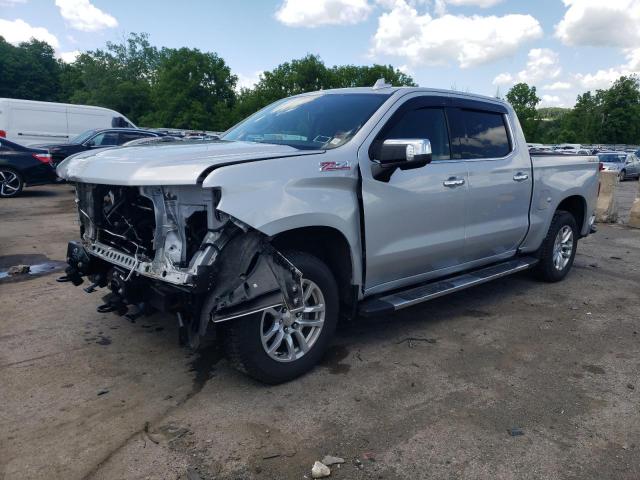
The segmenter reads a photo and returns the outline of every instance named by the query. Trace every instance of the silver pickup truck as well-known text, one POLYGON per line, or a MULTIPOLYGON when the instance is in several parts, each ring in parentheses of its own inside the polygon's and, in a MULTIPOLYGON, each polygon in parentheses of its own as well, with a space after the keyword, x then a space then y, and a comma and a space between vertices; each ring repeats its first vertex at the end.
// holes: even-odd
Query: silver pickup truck
POLYGON ((92 282, 87 293, 104 286, 108 292, 98 311, 113 311, 132 318, 159 310, 176 314, 183 341, 196 348, 203 335, 214 332, 234 364, 253 377, 267 383, 283 382, 304 373, 320 360, 341 317, 384 315, 434 298, 529 268, 545 281, 563 280, 572 266, 579 238, 592 232, 598 185, 598 159, 586 156, 530 156, 517 118, 511 106, 497 99, 461 93, 419 88, 397 88, 377 83, 375 87, 320 91, 283 99, 259 111, 211 142, 127 147, 78 154, 58 165, 58 174, 76 185, 81 241, 69 243, 66 275, 59 280, 81 285, 85 276, 92 282))

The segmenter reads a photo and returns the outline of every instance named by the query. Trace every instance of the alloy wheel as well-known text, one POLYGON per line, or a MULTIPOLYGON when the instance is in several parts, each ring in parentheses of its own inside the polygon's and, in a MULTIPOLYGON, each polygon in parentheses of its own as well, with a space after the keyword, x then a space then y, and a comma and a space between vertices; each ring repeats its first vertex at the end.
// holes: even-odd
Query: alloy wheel
POLYGON ((0 169, 0 195, 4 197, 10 197, 20 193, 22 181, 16 173, 10 170, 4 170, 0 169))
POLYGON ((554 267, 561 272, 568 264, 571 258, 574 246, 574 238, 573 229, 568 225, 564 225, 558 232, 555 239, 553 251, 553 261, 554 267))
POLYGON ((314 345, 318 339, 324 324, 326 308, 324 296, 318 285, 311 280, 302 279, 304 309, 296 314, 292 314, 284 305, 270 308, 263 312, 260 327, 262 346, 269 357, 280 362, 289 362, 297 360, 304 356, 314 345))

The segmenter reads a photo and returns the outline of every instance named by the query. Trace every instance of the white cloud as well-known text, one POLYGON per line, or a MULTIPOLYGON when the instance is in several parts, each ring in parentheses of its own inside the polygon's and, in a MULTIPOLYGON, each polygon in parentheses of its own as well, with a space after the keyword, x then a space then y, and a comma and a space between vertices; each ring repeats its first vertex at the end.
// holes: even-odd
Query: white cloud
POLYGON ((564 107, 565 105, 561 98, 559 96, 549 95, 541 95, 541 101, 538 107, 564 107))
POLYGON ((529 51, 526 67, 515 75, 508 73, 502 73, 494 78, 493 84, 498 85, 507 85, 519 82, 522 82, 534 85, 544 80, 557 78, 561 72, 559 56, 555 51, 545 48, 536 48, 529 51))
POLYGON ((529 50, 527 64, 525 69, 519 72, 517 76, 519 81, 528 83, 535 84, 545 79, 552 79, 556 78, 560 75, 561 71, 559 56, 555 51, 547 48, 538 48, 529 50))
POLYGON ((276 19, 287 26, 300 27, 309 27, 311 28, 323 25, 352 25, 366 20, 372 9, 367 0, 285 0, 275 14, 276 19))
POLYGON ((404 0, 395 0, 392 9, 379 17, 377 30, 372 40, 371 56, 388 55, 405 57, 411 65, 443 65, 455 60, 461 68, 465 68, 487 63, 514 54, 523 43, 542 36, 542 29, 538 21, 530 15, 480 16, 460 16, 448 14, 435 18, 426 13, 422 15, 404 0))
POLYGON ((262 70, 257 71, 250 75, 238 74, 238 81, 236 87, 239 91, 242 88, 252 88, 258 83, 263 72, 262 70))
POLYGON ((559 81, 551 84, 547 84, 542 87, 543 89, 551 91, 568 90, 572 88, 572 84, 568 82, 559 81))
POLYGON ((4 37, 6 41, 12 44, 16 44, 28 41, 32 38, 46 42, 54 48, 59 48, 59 42, 56 36, 51 33, 44 27, 33 27, 21 19, 17 19, 12 21, 0 19, 0 36, 4 37))
POLYGON ((498 4, 504 0, 446 0, 447 3, 452 5, 459 6, 476 6, 482 8, 488 8, 498 4))
POLYGON ((59 7, 61 15, 71 28, 86 32, 92 32, 104 29, 117 27, 118 23, 114 17, 91 4, 89 0, 55 0, 55 4, 59 7))
POLYGON ((76 59, 81 53, 78 49, 73 51, 61 52, 56 53, 56 56, 66 63, 73 63, 76 59))
POLYGON ((629 61, 625 64, 605 69, 600 69, 594 73, 582 74, 576 74, 575 78, 584 90, 592 90, 609 88, 613 82, 622 76, 640 75, 640 47, 633 50, 627 50, 626 58, 629 61))
POLYGON ((598 70, 594 73, 584 74, 576 74, 575 77, 579 84, 582 86, 583 90, 588 90, 605 89, 611 86, 611 84, 621 76, 625 74, 625 71, 614 67, 611 68, 598 70))
POLYGON ((512 75, 508 73, 501 73, 495 77, 492 83, 495 85, 501 86, 508 85, 514 83, 514 79, 512 75))
POLYGON ((565 45, 578 46, 610 46, 626 48, 640 46, 640 0, 563 0, 567 10, 563 18, 556 26, 556 35, 565 45))

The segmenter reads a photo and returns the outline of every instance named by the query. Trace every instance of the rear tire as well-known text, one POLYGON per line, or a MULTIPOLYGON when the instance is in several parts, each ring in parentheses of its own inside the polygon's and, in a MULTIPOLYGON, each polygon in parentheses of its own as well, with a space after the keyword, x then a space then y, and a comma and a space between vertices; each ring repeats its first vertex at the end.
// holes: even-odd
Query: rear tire
POLYGON ((21 175, 15 169, 4 167, 0 167, 0 198, 9 198, 18 196, 21 192, 24 186, 24 181, 21 175))
POLYGON ((565 278, 573 264, 577 248, 578 240, 578 228, 574 216, 565 211, 557 211, 554 215, 547 235, 542 244, 538 253, 539 261, 534 271, 537 277, 542 280, 548 282, 557 282, 565 278))
POLYGON ((302 318, 291 318, 280 306, 223 323, 223 341, 228 358, 235 367, 258 381, 269 384, 277 384, 291 380, 309 371, 320 361, 328 346, 336 327, 339 310, 339 298, 336 282, 329 268, 315 256, 301 252, 288 252, 284 254, 303 274, 303 294, 308 312, 302 314, 302 318), (312 324, 317 326, 302 326, 312 324))

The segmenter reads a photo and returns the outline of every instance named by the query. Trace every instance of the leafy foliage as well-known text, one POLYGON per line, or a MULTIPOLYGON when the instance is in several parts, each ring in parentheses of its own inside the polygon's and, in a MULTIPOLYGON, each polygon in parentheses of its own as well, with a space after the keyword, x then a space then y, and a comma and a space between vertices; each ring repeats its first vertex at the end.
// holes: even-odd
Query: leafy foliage
POLYGON ((524 84, 515 85, 506 96, 514 107, 523 126, 528 125, 529 131, 525 130, 526 139, 532 142, 555 143, 614 144, 640 144, 640 124, 637 120, 640 116, 640 82, 636 76, 628 77, 622 76, 608 89, 578 95, 575 106, 571 109, 540 109, 534 114, 531 109, 531 102, 526 106, 527 91, 531 101, 531 90, 535 95, 535 88, 524 84))
POLYGON ((518 83, 511 88, 504 98, 512 105, 518 117, 525 135, 525 138, 530 139, 534 137, 538 128, 539 120, 538 112, 536 108, 541 99, 537 96, 536 87, 531 87, 525 83, 518 83))
POLYGON ((60 95, 61 87, 61 75, 65 65, 55 58, 53 48, 46 43, 34 39, 16 46, 11 45, 0 36, 0 97, 20 98, 34 100, 57 101, 62 99, 60 95))
MULTIPOLYGON (((149 126, 212 130, 223 130, 272 102, 285 97, 305 92, 332 88, 369 87, 382 77, 395 86, 416 86, 412 78, 390 65, 359 66, 355 65, 326 66, 319 56, 312 55, 282 63, 270 71, 264 71, 255 87, 236 90, 237 78, 223 59, 216 54, 187 48, 173 49, 152 47, 147 34, 133 34, 117 43, 108 42, 104 48, 83 53, 70 65, 56 58, 53 48, 47 44, 33 39, 14 47, 0 36, 0 97, 55 101, 104 106, 119 111, 138 124, 149 126)), ((540 101, 535 87, 522 83, 514 85, 505 96, 518 115, 528 141, 550 143, 640 143, 640 83, 637 77, 620 77, 610 89, 580 94, 573 109, 537 108, 540 101)))

